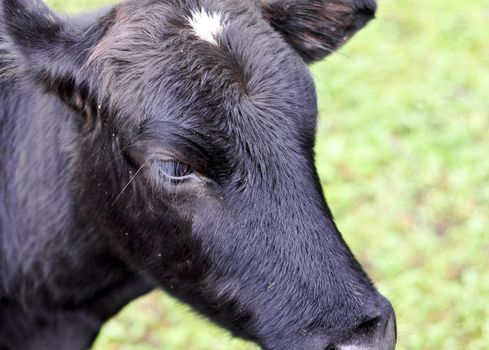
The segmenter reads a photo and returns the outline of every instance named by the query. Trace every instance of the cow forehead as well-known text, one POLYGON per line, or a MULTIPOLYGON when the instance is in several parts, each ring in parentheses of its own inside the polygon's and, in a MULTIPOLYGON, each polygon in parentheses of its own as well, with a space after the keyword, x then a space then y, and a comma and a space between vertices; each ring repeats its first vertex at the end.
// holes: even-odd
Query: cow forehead
POLYGON ((252 132, 254 137, 292 137, 289 133, 305 127, 308 134, 314 128, 316 99, 313 85, 304 63, 250 4, 234 3, 233 7, 218 6, 210 2, 188 5, 163 2, 153 2, 141 3, 129 2, 118 8, 113 25, 91 55, 90 62, 104 70, 99 74, 105 81, 103 90, 109 92, 109 98, 116 99, 116 104, 128 109, 125 115, 160 118, 177 118, 186 123, 186 118, 197 120, 205 129, 206 125, 220 125, 231 138, 252 132), (305 124, 303 118, 309 119, 305 124))

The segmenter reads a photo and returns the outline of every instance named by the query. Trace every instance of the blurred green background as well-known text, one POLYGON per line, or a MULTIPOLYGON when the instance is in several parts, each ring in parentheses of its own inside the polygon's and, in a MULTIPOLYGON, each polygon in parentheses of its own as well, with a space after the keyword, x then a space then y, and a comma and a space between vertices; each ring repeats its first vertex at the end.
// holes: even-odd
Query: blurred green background
MULTIPOLYGON (((320 108, 317 151, 317 164, 329 203, 345 238, 381 291, 392 301, 398 317, 399 349, 423 349, 466 350, 489 349, 489 0, 379 0, 379 17, 338 53, 311 68, 317 84, 320 108)), ((131 304, 104 327, 95 345, 94 350, 153 349, 184 350, 257 349, 252 345, 236 340, 161 293, 155 292, 131 304)), ((104 0, 50 0, 49 4, 60 10, 72 12, 100 5, 104 0)))

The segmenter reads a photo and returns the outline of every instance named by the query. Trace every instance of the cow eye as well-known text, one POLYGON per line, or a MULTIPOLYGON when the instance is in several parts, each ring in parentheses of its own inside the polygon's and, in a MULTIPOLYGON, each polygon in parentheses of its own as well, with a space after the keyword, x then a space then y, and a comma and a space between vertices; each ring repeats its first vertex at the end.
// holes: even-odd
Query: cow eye
POLYGON ((156 161, 154 165, 155 166, 159 176, 167 177, 171 180, 175 180, 179 181, 187 179, 193 176, 194 172, 192 168, 186 164, 181 162, 175 161, 156 161))

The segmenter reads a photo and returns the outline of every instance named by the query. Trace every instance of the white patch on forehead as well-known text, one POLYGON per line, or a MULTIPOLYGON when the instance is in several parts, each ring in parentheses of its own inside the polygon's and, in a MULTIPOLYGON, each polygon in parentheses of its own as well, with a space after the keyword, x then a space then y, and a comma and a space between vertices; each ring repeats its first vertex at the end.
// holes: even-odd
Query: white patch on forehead
POLYGON ((214 12, 210 13, 203 9, 192 11, 192 15, 189 21, 194 33, 200 38, 217 46, 218 45, 217 40, 220 34, 223 32, 225 23, 224 22, 224 15, 220 12, 214 12))

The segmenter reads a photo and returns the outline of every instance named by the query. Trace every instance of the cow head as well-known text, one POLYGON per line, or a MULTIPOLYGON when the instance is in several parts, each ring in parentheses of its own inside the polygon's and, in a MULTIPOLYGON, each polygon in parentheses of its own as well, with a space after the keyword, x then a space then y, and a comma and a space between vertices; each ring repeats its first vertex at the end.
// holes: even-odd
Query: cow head
POLYGON ((342 239, 324 199, 314 163, 314 141, 317 113, 315 89, 306 64, 322 58, 336 49, 372 18, 376 8, 374 0, 249 0, 245 1, 189 0, 129 0, 100 15, 95 21, 60 19, 39 1, 3 0, 4 22, 20 70, 48 94, 63 100, 76 128, 70 174, 73 196, 85 218, 96 222, 129 264, 170 293, 240 337, 252 340, 267 349, 394 349, 395 339, 395 318, 390 303, 379 294, 342 239))

